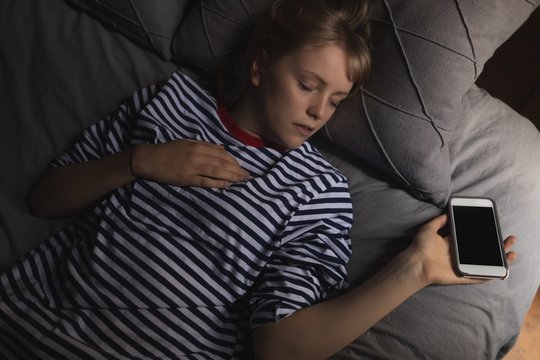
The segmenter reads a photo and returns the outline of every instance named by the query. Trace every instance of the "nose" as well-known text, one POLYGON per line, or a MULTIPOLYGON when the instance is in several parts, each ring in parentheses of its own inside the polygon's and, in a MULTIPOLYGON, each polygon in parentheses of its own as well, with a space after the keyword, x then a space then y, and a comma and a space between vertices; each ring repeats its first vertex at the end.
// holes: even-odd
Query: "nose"
POLYGON ((310 105, 307 112, 309 117, 310 117, 315 120, 324 120, 326 115, 326 99, 322 96, 316 96, 310 104, 310 105))

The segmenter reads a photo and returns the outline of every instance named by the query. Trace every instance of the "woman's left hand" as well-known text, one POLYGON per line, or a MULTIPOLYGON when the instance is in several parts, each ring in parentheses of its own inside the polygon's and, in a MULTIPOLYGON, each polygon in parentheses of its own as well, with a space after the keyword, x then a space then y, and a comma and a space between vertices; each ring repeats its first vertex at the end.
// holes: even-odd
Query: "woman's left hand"
MULTIPOLYGON (((450 285, 451 284, 477 284, 487 280, 465 278, 457 275, 452 264, 452 256, 450 248, 451 236, 441 236, 439 232, 447 222, 447 215, 441 215, 431 220, 422 226, 415 236, 412 245, 406 250, 412 252, 412 256, 416 256, 421 268, 422 276, 428 284, 450 285)), ((504 241, 504 249, 508 264, 512 264, 517 259, 517 254, 511 250, 517 239, 513 236, 509 236, 504 241)))

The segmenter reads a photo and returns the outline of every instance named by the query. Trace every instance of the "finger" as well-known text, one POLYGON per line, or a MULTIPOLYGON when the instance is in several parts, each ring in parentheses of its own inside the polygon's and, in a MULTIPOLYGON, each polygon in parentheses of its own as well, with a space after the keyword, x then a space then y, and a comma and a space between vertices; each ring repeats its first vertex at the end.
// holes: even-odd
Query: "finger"
POLYGON ((508 264, 510 265, 516 261, 518 256, 516 252, 512 251, 506 253, 506 259, 508 264))
POLYGON ((247 178, 250 176, 249 172, 244 169, 234 160, 234 162, 226 162, 221 158, 210 157, 206 160, 205 164, 209 165, 222 170, 233 173, 243 178, 247 178))
POLYGON ((202 187, 211 188, 224 189, 229 187, 233 184, 231 182, 224 180, 215 179, 206 177, 200 177, 200 185, 198 185, 202 187))
POLYGON ((247 171, 243 169, 238 162, 232 155, 225 151, 221 145, 217 145, 194 140, 188 140, 189 146, 187 161, 184 167, 183 172, 187 170, 189 174, 229 181, 233 182, 244 181, 248 179, 250 175, 247 171))
POLYGON ((223 180, 231 182, 236 182, 243 181, 247 180, 249 176, 248 172, 240 168, 232 167, 231 165, 223 164, 223 167, 208 164, 199 165, 196 169, 196 175, 204 177, 207 177, 219 180, 223 180))
POLYGON ((222 145, 213 144, 201 141, 193 140, 188 140, 191 144, 193 153, 197 155, 204 156, 204 155, 212 157, 218 159, 222 162, 230 163, 239 167, 240 167, 238 162, 231 154, 226 151, 222 145))
POLYGON ((424 226, 434 231, 435 232, 437 232, 446 225, 447 220, 447 216, 445 213, 434 218, 427 222, 424 226))
POLYGON ((461 280, 460 280, 463 285, 470 285, 479 284, 489 281, 485 279, 482 279, 468 278, 462 277, 461 280))
POLYGON ((512 251, 511 250, 511 249, 515 244, 517 242, 517 238, 514 236, 509 236, 504 240, 503 244, 504 246, 504 250, 506 254, 506 259, 508 264, 510 265, 516 261, 518 256, 516 252, 512 251))
POLYGON ((250 176, 249 172, 242 168, 235 158, 223 150, 219 150, 218 152, 208 152, 204 155, 200 155, 195 162, 194 167, 194 173, 197 175, 204 176, 235 182, 247 180, 250 176))
POLYGON ((514 236, 508 236, 504 241, 503 243, 505 252, 508 252, 514 246, 517 241, 517 238, 514 236))
POLYGON ((207 149, 208 151, 206 154, 217 159, 221 162, 224 163, 228 163, 236 166, 240 168, 240 165, 237 159, 235 158, 223 148, 215 148, 211 149, 207 149))
POLYGON ((192 176, 189 181, 190 185, 191 186, 209 188, 213 188, 222 189, 227 188, 233 184, 229 181, 217 179, 201 176, 192 176))

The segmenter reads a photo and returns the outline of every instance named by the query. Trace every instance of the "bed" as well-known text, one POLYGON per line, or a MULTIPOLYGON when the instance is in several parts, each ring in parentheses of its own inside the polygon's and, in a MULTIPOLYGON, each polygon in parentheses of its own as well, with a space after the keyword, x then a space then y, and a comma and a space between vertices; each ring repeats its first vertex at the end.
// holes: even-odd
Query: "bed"
MULTIPOLYGON (((372 9, 374 70, 361 92, 341 106, 334 119, 314 141, 321 151, 347 176, 353 200, 354 224, 351 233, 353 254, 348 266, 349 280, 353 286, 367 279, 408 244, 417 227, 443 211, 450 195, 487 196, 497 201, 503 235, 515 234, 519 240, 515 248, 519 255, 506 281, 493 281, 477 286, 431 286, 416 294, 333 358, 340 359, 502 359, 516 341, 522 322, 540 284, 540 160, 540 132, 531 122, 474 84, 492 53, 529 17, 539 0, 494 0, 489 2, 408 0, 375 0, 372 9)), ((4 269, 70 219, 45 220, 32 217, 27 206, 28 191, 57 154, 66 148, 85 127, 116 110, 120 103, 136 89, 164 80, 179 67, 196 78, 214 68, 218 58, 228 51, 237 33, 249 17, 268 5, 271 0, 130 0, 98 1, 84 0, 3 0, 0 4, 0 118, 3 123, 0 144, 0 269, 4 269)))

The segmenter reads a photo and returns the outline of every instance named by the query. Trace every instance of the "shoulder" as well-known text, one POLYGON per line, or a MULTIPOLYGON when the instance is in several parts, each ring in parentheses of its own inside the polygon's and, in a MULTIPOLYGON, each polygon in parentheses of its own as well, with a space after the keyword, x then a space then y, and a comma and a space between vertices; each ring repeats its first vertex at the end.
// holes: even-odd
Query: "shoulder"
POLYGON ((336 183, 347 184, 347 179, 339 169, 330 163, 328 159, 312 144, 306 141, 303 145, 296 149, 291 151, 291 156, 295 158, 300 166, 313 173, 313 175, 329 177, 333 179, 336 183))
POLYGON ((196 96, 209 97, 213 97, 201 84, 194 76, 186 73, 181 70, 177 70, 172 73, 170 77, 166 82, 164 87, 170 87, 176 90, 180 90, 187 93, 190 93, 196 96))
POLYGON ((214 97, 192 78, 179 70, 177 70, 164 82, 162 86, 145 108, 142 113, 144 120, 154 124, 162 125, 176 133, 179 124, 197 123, 201 122, 206 123, 210 122, 213 124, 217 115, 216 110, 216 101, 214 97))
POLYGON ((181 111, 187 108, 197 109, 198 108, 207 108, 211 109, 216 107, 216 101, 213 95, 202 86, 196 79, 180 70, 176 70, 165 80, 156 86, 151 103, 157 103, 162 108, 177 111, 181 111))

